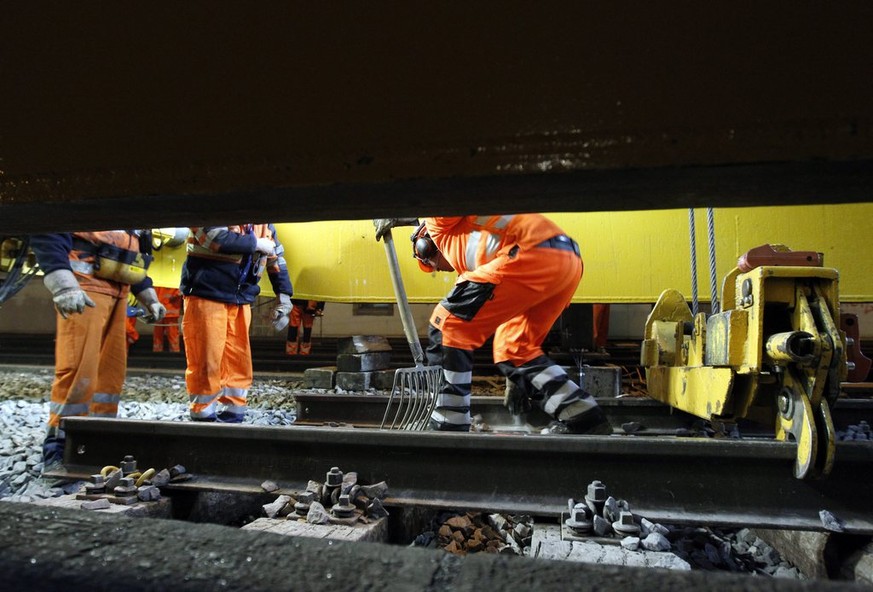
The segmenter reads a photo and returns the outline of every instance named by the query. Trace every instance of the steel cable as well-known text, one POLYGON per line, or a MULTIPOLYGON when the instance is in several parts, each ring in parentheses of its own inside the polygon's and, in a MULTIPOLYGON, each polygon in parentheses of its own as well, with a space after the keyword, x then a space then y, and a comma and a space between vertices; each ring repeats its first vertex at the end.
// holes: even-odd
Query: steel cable
POLYGON ((710 206, 707 210, 708 239, 709 257, 710 289, 711 295, 711 314, 716 314, 720 312, 720 303, 718 297, 716 260, 714 220, 714 210, 710 206))
POLYGON ((696 240, 695 217, 694 209, 689 207, 690 252, 691 270, 692 309, 692 314, 696 316, 699 310, 698 289, 696 254, 696 240))

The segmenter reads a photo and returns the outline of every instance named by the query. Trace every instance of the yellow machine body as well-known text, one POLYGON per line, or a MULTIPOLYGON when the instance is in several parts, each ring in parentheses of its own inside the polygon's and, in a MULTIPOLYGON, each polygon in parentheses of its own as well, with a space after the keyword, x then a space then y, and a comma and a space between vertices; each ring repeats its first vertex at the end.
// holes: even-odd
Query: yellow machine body
POLYGON ((839 274, 836 269, 810 266, 760 266, 744 273, 736 268, 724 279, 722 291, 723 311, 709 316, 702 312, 693 316, 683 296, 675 290, 664 291, 647 319, 640 363, 645 366, 649 396, 676 408, 714 422, 732 423, 742 419, 773 426, 777 440, 795 439, 799 450, 794 474, 801 478, 827 475, 832 467, 834 451, 834 431, 829 411, 848 372, 844 334, 839 329, 839 274))
MULTIPOLYGON (((690 286, 691 280, 689 254, 688 209, 654 211, 551 213, 547 215, 579 242, 585 266, 583 279, 573 297, 573 303, 652 304, 666 286, 690 286)), ((718 209, 714 213, 718 277, 735 266, 738 257, 750 246, 776 242, 810 250, 821 244, 825 262, 841 271, 841 302, 873 302, 873 258, 856 256, 857 245, 863 243, 869 233, 867 221, 873 218, 873 203, 824 206, 760 207, 718 209)), ((337 221, 276 224, 295 291, 302 298, 335 302, 394 302, 394 295, 381 243, 375 242, 372 220, 341 220, 337 221)), ((406 226, 393 232, 409 301, 413 303, 437 303, 450 291, 456 278, 454 273, 422 273, 413 257, 409 236, 415 228, 406 226)), ((156 240, 162 245, 148 271, 158 286, 178 286, 186 246, 167 240, 176 229, 155 229, 156 240)), ((708 255, 705 249, 697 249, 696 266, 701 270, 707 269, 708 255)), ((696 224, 697 245, 707 244, 706 224, 696 224)), ((261 284, 264 295, 273 295, 267 279, 261 284)), ((709 290, 700 299, 709 301, 709 290)))

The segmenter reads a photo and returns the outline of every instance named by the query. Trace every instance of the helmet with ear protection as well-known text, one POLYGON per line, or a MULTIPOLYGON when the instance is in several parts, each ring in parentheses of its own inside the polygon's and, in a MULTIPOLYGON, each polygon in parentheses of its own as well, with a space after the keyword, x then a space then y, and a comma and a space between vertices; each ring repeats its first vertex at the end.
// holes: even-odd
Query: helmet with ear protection
POLYGON ((417 259, 419 266, 423 271, 430 272, 435 270, 436 266, 433 262, 439 252, 435 244, 429 235, 425 223, 422 222, 412 234, 410 238, 413 248, 413 256, 417 259))
POLYGON ((433 271, 436 266, 432 263, 439 252, 435 244, 429 235, 425 224, 421 223, 411 236, 410 239, 413 245, 413 256, 418 260, 420 268, 424 271, 433 271))
POLYGON ((433 240, 430 236, 424 223, 421 223, 416 230, 410 237, 413 247, 413 256, 417 261, 421 270, 429 273, 436 271, 456 271, 453 267, 446 259, 433 240))

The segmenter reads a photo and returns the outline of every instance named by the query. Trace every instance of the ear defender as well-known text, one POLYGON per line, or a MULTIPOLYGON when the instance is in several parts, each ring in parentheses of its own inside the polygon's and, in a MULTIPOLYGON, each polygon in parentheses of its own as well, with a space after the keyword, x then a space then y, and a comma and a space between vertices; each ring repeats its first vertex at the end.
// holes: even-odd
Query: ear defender
POLYGON ((438 253, 438 249, 428 233, 425 224, 421 223, 410 238, 413 246, 413 256, 419 261, 419 265, 426 271, 435 269, 435 265, 432 262, 438 253))

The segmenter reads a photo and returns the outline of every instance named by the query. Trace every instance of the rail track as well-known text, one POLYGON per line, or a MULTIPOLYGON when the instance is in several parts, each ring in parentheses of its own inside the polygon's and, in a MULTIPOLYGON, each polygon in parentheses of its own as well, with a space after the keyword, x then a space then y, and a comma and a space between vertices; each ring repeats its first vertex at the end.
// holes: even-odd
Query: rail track
MULTIPOLYGON (((802 481, 794 478, 795 444, 772 441, 772 431, 741 422, 736 426, 743 438, 714 437, 711 424, 701 433, 702 420, 643 397, 600 398, 616 432, 613 436, 548 436, 538 434, 549 418, 532 412, 521 425, 502 407, 501 382, 486 353, 476 358, 474 393, 488 390, 493 396, 473 395, 472 410, 490 432, 463 434, 378 430, 389 397, 383 395, 294 393, 298 419, 293 426, 273 427, 83 418, 67 419, 68 453, 64 469, 47 476, 84 480, 127 455, 135 456, 141 468, 185 466, 193 478, 161 487, 171 502, 173 518, 187 521, 195 537, 210 536, 199 522, 240 525, 279 494, 296 495, 334 466, 357 473, 359 484, 387 481, 392 541, 408 541, 416 536, 424 518, 449 510, 532 515, 541 524, 560 523, 569 499, 580 499, 594 479, 606 483, 610 495, 626 500, 635 514, 658 523, 693 527, 774 529, 824 542, 811 573, 836 573, 834 566, 848 564, 851 551, 867 545, 873 536, 873 509, 868 502, 873 489, 873 441, 837 442, 835 470, 823 481, 802 481), (280 489, 266 493, 263 483, 273 480, 280 489)), ((298 373, 308 367, 334 365, 336 345, 323 341, 309 358, 284 357, 276 340, 253 340, 257 372, 298 373)), ((873 418, 869 385, 848 385, 832 412, 837 430, 873 418)), ((146 348, 131 356, 129 368, 147 372, 157 368, 181 373, 185 363, 182 354, 154 354, 146 348)), ((78 533, 101 516, 70 518, 69 541, 62 536, 50 555, 64 554, 65 545, 75 548, 78 533)), ((630 343, 611 350, 608 362, 632 368, 639 353, 630 343)), ((34 364, 52 364, 44 341, 40 355, 4 348, 0 335, 0 364, 17 355, 31 355, 34 364)), ((395 345, 397 367, 407 366, 405 342, 395 345)), ((147 553, 153 542, 147 539, 136 547, 138 556, 147 553)), ((343 566, 360 555, 356 548, 345 553, 343 566)), ((576 361, 570 358, 559 361, 568 366, 576 361)))
POLYGON ((171 487, 186 491, 256 493, 265 479, 275 481, 286 494, 304 490, 309 479, 317 479, 334 466, 356 471, 363 483, 389 482, 388 505, 529 513, 533 515, 560 515, 569 498, 581 498, 591 480, 601 480, 640 514, 664 523, 747 526, 818 531, 826 529, 819 512, 826 510, 838 519, 844 533, 873 535, 873 507, 868 503, 873 493, 873 445, 869 442, 838 442, 835 469, 827 479, 819 481, 798 480, 791 475, 795 452, 793 444, 760 439, 743 440, 638 436, 545 436, 533 434, 457 434, 301 426, 288 428, 84 418, 66 420, 67 440, 66 477, 84 479, 126 455, 133 455, 142 466, 169 467, 182 463, 195 478, 171 487))
MULTIPOLYGON (((795 444, 773 441, 766 429, 740 423, 742 439, 675 437, 701 421, 649 399, 634 397, 600 400, 618 433, 610 437, 540 436, 538 430, 549 418, 531 413, 521 426, 506 412, 499 397, 473 396, 473 411, 496 433, 470 434, 408 433, 378 430, 388 397, 373 395, 317 395, 295 392, 299 418, 292 428, 148 422, 75 418, 67 420, 69 477, 85 478, 130 453, 149 466, 184 465, 197 477, 178 489, 255 492, 265 479, 275 480, 290 492, 304 489, 307 482, 336 465, 357 471, 366 482, 389 481, 393 493, 389 504, 555 514, 564 509, 568 498, 581 497, 591 480, 600 480, 650 518, 664 522, 822 530, 821 509, 833 513, 848 533, 873 534, 873 510, 867 501, 873 491, 873 442, 838 442, 834 473, 823 481, 799 481, 792 476, 795 444)), ((295 364, 323 366, 335 359, 335 342, 323 339, 309 358, 287 358, 272 340, 254 340, 256 368, 292 372, 295 364)), ((873 423, 873 399, 845 397, 833 410, 837 430, 864 420, 873 423)), ((184 367, 182 355, 155 354, 144 349, 130 359, 130 367, 184 367)), ((8 363, 18 354, 46 358, 45 337, 41 347, 1 348, 0 361, 8 363)), ((625 345, 610 353, 611 361, 631 361, 637 353, 625 345)), ((477 357, 477 375, 495 374, 487 357, 477 357)), ((410 364, 402 354, 394 362, 399 366, 410 364)), ((405 343, 394 349, 406 353, 405 343)), ((9 337, 0 336, 1 346, 9 337)))

